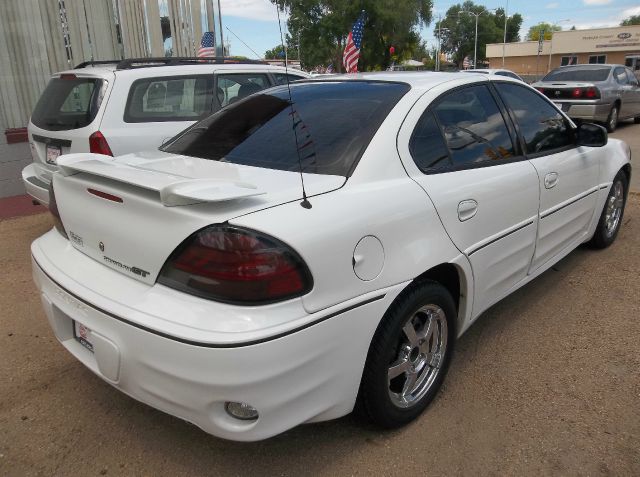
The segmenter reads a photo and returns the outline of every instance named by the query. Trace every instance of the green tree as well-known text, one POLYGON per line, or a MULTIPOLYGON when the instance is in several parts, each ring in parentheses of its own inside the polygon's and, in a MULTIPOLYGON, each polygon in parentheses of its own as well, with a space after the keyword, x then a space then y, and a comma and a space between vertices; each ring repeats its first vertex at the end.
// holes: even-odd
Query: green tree
POLYGON ((397 0, 393 1, 363 0, 356 2, 345 0, 270 0, 281 8, 285 8, 289 11, 288 28, 290 35, 287 39, 289 46, 300 41, 300 51, 302 66, 308 69, 321 65, 333 64, 334 68, 339 72, 343 71, 342 56, 348 34, 363 9, 367 13, 363 36, 359 64, 360 71, 385 69, 392 60, 399 61, 411 58, 420 45, 420 38, 417 28, 422 24, 429 24, 431 20, 432 0, 397 0), (395 49, 394 59, 390 57, 389 49, 392 45, 395 49))
POLYGON ((550 40, 554 32, 562 30, 562 27, 558 25, 554 25, 544 22, 538 24, 530 27, 526 37, 530 41, 538 41, 539 39, 540 30, 544 30, 544 40, 550 40))
MULTIPOLYGON (((285 58, 283 46, 280 44, 265 52, 264 57, 266 59, 283 59, 285 58)), ((298 60, 298 54, 297 49, 293 48, 293 44, 289 44, 287 48, 287 55, 288 59, 293 59, 298 60)))
POLYGON ((625 19, 621 22, 620 26, 640 25, 640 14, 638 15, 633 15, 625 19))
MULTIPOLYGON (((441 27, 442 50, 450 55, 459 68, 462 64, 466 55, 473 59, 475 44, 475 16, 464 12, 472 12, 479 15, 478 20, 478 41, 477 56, 479 64, 486 59, 486 43, 502 43, 504 35, 504 9, 498 9, 494 12, 487 10, 484 6, 476 4, 469 0, 463 3, 450 6, 440 24, 436 23, 434 31, 437 38, 438 32, 438 27, 441 27)), ((507 25, 507 42, 519 41, 519 32, 522 22, 522 16, 516 13, 508 18, 507 25)))

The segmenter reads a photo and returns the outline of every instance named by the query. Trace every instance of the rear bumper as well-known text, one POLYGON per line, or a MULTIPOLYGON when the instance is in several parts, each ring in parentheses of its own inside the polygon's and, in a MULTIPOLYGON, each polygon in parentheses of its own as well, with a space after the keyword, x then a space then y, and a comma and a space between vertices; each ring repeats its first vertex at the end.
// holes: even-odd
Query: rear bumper
MULTIPOLYGON (((47 318, 58 340, 70 353, 101 378, 135 399, 194 424, 211 434, 232 440, 251 441, 270 437, 302 423, 332 419, 348 414, 353 409, 369 344, 381 316, 400 289, 383 291, 372 299, 359 301, 359 305, 344 308, 341 312, 329 314, 324 310, 312 325, 286 334, 245 343, 225 344, 187 342, 160 329, 153 330, 135 325, 130 316, 117 316, 112 310, 123 304, 113 301, 113 308, 100 303, 100 309, 85 298, 92 293, 82 285, 72 282, 47 256, 37 239, 32 246, 33 273, 47 318), (229 416, 224 409, 227 401, 245 402, 255 407, 260 415, 256 421, 242 421, 229 416), (89 351, 74 338, 73 327, 74 319, 90 329, 95 352, 89 351)), ((204 309, 206 320, 215 320, 216 316, 204 309)))
POLYGON ((605 103, 606 104, 586 103, 574 103, 564 101, 566 102, 555 102, 570 118, 575 119, 605 122, 607 119, 611 109, 611 104, 605 103))
POLYGON ((30 164, 22 170, 22 179, 27 193, 33 198, 42 204, 48 207, 49 199, 49 189, 50 185, 39 177, 37 176, 34 164, 30 164))

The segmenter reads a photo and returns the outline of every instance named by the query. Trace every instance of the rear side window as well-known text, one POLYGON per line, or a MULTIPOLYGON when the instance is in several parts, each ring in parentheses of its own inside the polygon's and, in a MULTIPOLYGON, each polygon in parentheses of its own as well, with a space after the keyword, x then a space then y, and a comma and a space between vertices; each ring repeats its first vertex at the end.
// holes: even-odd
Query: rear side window
POLYGON ((219 104, 223 107, 238 101, 254 93, 267 88, 271 86, 266 75, 264 74, 246 73, 248 74, 221 74, 217 76, 217 88, 216 88, 219 104))
POLYGON ((573 144, 573 135, 569 124, 556 108, 533 91, 525 87, 514 84, 498 83, 496 87, 507 106, 513 111, 525 142, 525 149, 528 154, 537 154, 562 148, 567 147, 573 144))
POLYGON ((51 131, 69 130, 87 127, 95 118, 100 106, 106 85, 106 81, 98 78, 81 78, 74 75, 64 75, 60 77, 51 79, 42 94, 32 113, 31 122, 39 128, 51 131))
POLYGON ((410 140, 409 147, 412 157, 420 170, 425 172, 450 165, 448 150, 441 132, 431 111, 427 110, 419 120, 413 133, 410 140))
POLYGON ((142 122, 185 121, 195 121, 210 113, 212 109, 213 76, 209 75, 201 75, 197 76, 189 76, 158 78, 148 78, 137 80, 132 84, 125 108, 124 120, 131 123, 142 122))
POLYGON ((257 94, 221 110, 191 127, 175 138, 161 150, 172 153, 237 164, 287 171, 299 171, 301 162, 303 172, 346 176, 350 174, 378 128, 389 112, 409 89, 407 84, 369 81, 295 83, 290 86, 292 103, 286 86, 280 86, 257 94))
POLYGON ((297 81, 298 80, 305 79, 305 77, 297 75, 292 74, 278 73, 272 73, 276 84, 279 85, 283 85, 287 83, 287 76, 289 82, 297 81))
POLYGON ((433 111, 442 130, 450 153, 452 162, 454 167, 465 167, 478 163, 499 161, 511 158, 515 155, 513 143, 502 115, 493 97, 486 86, 481 85, 458 90, 448 94, 438 101, 433 111))
POLYGON ((614 69, 614 76, 616 80, 618 83, 623 85, 628 84, 628 79, 626 74, 626 70, 623 68, 619 67, 614 69))

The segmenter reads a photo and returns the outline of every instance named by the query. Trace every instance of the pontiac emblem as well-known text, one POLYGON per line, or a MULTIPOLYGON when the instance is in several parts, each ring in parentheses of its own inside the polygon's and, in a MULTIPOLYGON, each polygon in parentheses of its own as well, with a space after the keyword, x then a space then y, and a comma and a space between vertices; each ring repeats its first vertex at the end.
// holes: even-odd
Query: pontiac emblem
POLYGON ((103 242, 99 242, 99 248, 101 252, 104 252, 105 248, 104 244, 103 242))

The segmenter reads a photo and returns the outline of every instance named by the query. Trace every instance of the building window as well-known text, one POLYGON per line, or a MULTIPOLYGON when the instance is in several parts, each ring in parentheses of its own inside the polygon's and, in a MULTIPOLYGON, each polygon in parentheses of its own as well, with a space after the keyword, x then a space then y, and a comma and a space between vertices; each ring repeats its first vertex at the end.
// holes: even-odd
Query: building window
POLYGON ((589 58, 589 64, 605 64, 606 62, 606 55, 590 55, 589 58))
POLYGON ((561 66, 573 65, 577 65, 578 63, 577 56, 571 55, 573 56, 562 56, 561 59, 561 66))

